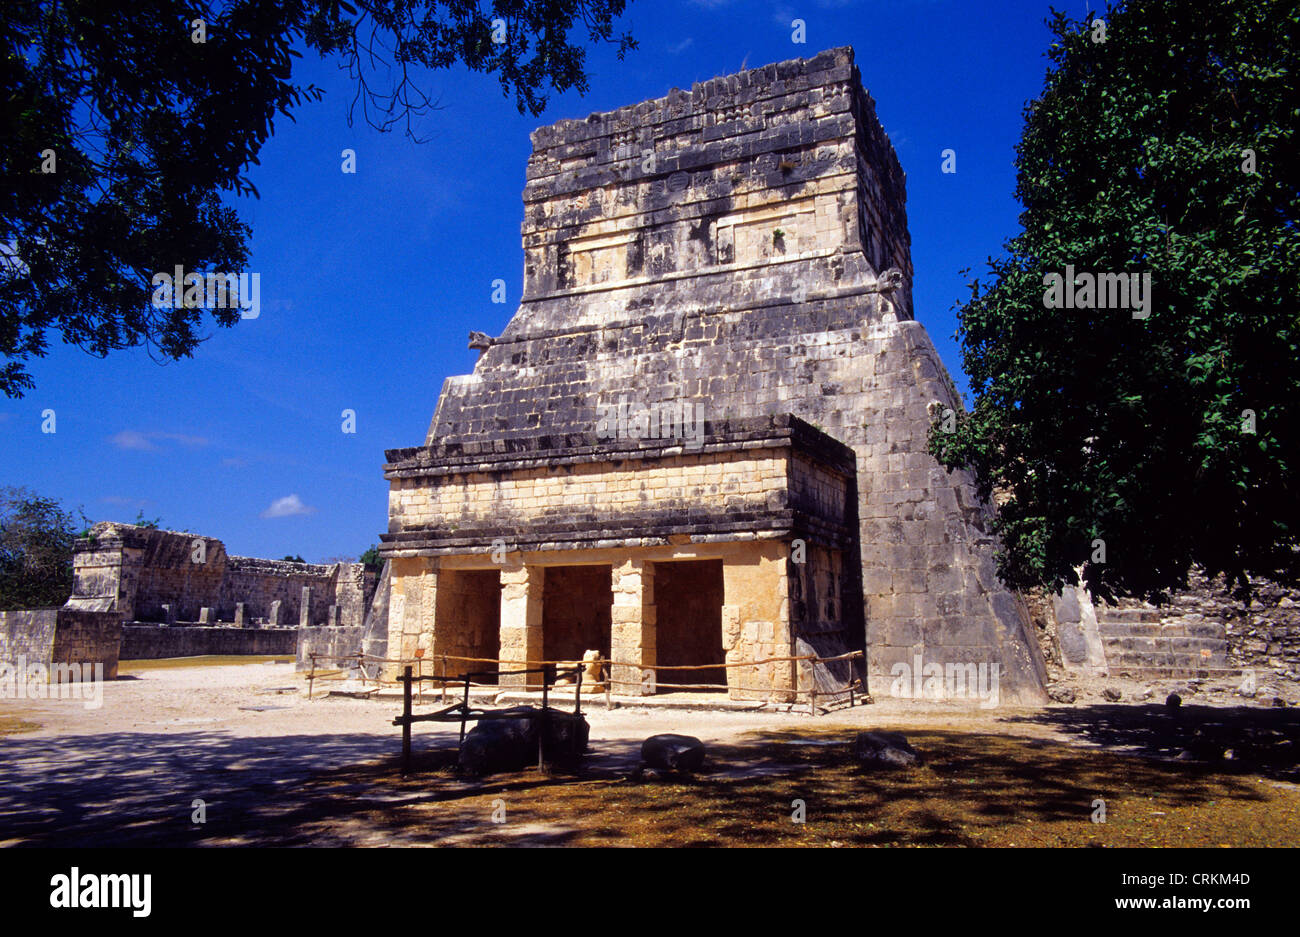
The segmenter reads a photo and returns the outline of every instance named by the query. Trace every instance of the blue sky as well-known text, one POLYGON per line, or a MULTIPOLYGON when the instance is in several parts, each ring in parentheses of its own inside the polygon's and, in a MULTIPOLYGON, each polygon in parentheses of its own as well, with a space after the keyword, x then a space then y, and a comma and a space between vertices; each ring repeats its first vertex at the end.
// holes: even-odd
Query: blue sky
MULTIPOLYGON (((615 108, 722 74, 849 45, 907 175, 916 317, 924 323, 960 388, 967 389, 956 346, 953 304, 966 296, 963 267, 977 272, 1016 229, 1013 159, 1025 102, 1040 93, 1046 65, 1048 3, 1019 0, 992 3, 928 0, 745 2, 735 0, 632 0, 622 22, 641 43, 622 63, 606 48, 590 53, 590 93, 554 96, 542 117, 520 116, 493 78, 456 69, 427 78, 444 107, 421 121, 422 144, 345 121, 352 88, 333 63, 309 54, 300 60, 301 78, 327 89, 325 100, 299 108, 296 123, 281 119, 250 175, 262 198, 233 201, 253 231, 251 271, 261 273, 261 315, 213 333, 191 359, 159 366, 141 349, 94 358, 52 337, 49 357, 30 363, 36 386, 22 401, 0 397, 0 485, 25 485, 99 520, 133 520, 139 510, 171 527, 221 538, 231 553, 256 556, 355 557, 385 531, 387 486, 381 471, 384 448, 422 444, 444 376, 470 372, 477 354, 465 346, 470 328, 498 335, 517 306, 522 278, 521 201, 530 130, 541 124, 615 108), (939 171, 945 147, 957 151, 957 173, 939 171), (357 173, 341 173, 343 149, 356 150, 357 173), (490 302, 496 278, 507 281, 507 304, 490 302), (806 44, 792 43, 792 19, 806 22, 806 44), (344 409, 356 411, 355 434, 342 432, 344 409), (46 410, 54 410, 55 433, 40 431, 46 410)), ((1084 4, 1057 0, 1063 10, 1082 17, 1084 4)))

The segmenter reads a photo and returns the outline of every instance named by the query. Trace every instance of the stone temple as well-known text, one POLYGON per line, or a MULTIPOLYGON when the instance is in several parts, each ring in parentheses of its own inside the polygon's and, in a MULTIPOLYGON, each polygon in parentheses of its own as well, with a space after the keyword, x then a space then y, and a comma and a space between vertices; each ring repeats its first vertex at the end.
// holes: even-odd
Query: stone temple
MULTIPOLYGON (((997 665, 1002 701, 1043 702, 1046 672, 1025 602, 996 579, 990 513, 964 472, 949 473, 927 453, 927 436, 939 413, 961 402, 922 324, 913 318, 904 174, 862 85, 848 47, 715 79, 645 102, 535 130, 523 194, 523 300, 501 336, 470 335, 481 355, 472 373, 446 379, 424 445, 386 452, 390 523, 380 553, 391 562, 388 655, 405 659, 451 657, 515 663, 576 659, 593 649, 613 660, 614 693, 652 693, 658 684, 727 684, 733 698, 785 700, 808 680, 832 690, 856 677, 883 694, 900 669, 997 665), (787 662, 721 667, 795 655, 831 656, 865 650, 858 664, 787 662)), ((456 671, 497 665, 458 663, 456 671)))

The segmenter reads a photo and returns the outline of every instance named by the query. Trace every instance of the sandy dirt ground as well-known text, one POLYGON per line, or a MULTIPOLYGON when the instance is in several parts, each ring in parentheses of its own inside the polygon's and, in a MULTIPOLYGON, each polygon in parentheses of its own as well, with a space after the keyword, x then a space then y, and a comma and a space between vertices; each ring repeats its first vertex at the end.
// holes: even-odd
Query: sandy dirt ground
MULTIPOLYGON (((40 729, 0 735, 0 845, 36 845, 335 843, 378 845, 429 840, 417 830, 408 837, 330 821, 328 810, 306 810, 294 796, 324 779, 368 765, 392 772, 400 747, 400 731, 391 724, 401 705, 397 699, 304 698, 302 678, 287 663, 170 667, 129 671, 104 687, 102 706, 88 709, 82 700, 0 701, 0 718, 39 724, 40 729), (301 818, 285 818, 286 809, 303 809, 301 818), (206 822, 194 823, 197 810, 206 822)), ((1074 746, 1174 755, 1166 740, 1153 740, 1148 721, 1161 718, 1154 704, 1050 706, 1039 709, 992 708, 888 699, 816 717, 792 712, 699 712, 633 707, 606 709, 598 696, 583 705, 591 727, 590 768, 613 777, 636 766, 641 740, 660 731, 695 735, 708 743, 736 745, 750 733, 767 732, 812 745, 839 744, 863 728, 942 730, 1051 740, 1074 746)), ((458 725, 424 723, 415 728, 416 753, 454 752, 458 725)), ((1227 716, 1284 720, 1284 746, 1298 714, 1294 707, 1272 712, 1266 700, 1224 711, 1227 716)), ((748 774, 799 769, 789 765, 732 763, 730 770, 748 774)), ((386 793, 363 783, 354 792, 382 809, 386 793)), ((440 843, 456 843, 458 831, 447 828, 433 838, 440 843)), ((411 793, 391 795, 409 805, 411 793)), ((435 708, 432 698, 416 712, 435 708)), ((1282 763, 1281 784, 1289 783, 1282 763)))

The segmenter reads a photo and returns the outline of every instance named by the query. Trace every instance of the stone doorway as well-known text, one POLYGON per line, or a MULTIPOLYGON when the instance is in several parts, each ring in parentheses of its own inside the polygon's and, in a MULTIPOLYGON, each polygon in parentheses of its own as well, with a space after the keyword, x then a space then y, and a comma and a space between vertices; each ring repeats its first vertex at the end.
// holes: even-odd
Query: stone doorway
MULTIPOLYGON (((662 671, 657 674, 658 683, 727 685, 722 632, 722 609, 724 593, 722 560, 684 560, 654 563, 654 589, 657 629, 657 663, 661 666, 677 666, 720 665, 715 668, 685 671, 662 671)), ((666 688, 665 692, 688 692, 666 688)))
POLYGON ((611 651, 612 565, 607 565, 545 566, 542 607, 542 658, 548 661, 581 661, 586 650, 597 650, 608 660, 611 651))
MULTIPOLYGON (((438 580, 436 621, 437 625, 434 657, 441 656, 494 660, 500 657, 501 580, 498 570, 467 570, 449 569, 441 572, 438 580)), ((473 660, 450 660, 446 661, 446 673, 453 674, 475 671, 497 671, 497 664, 473 660)), ((478 678, 483 682, 495 682, 495 678, 478 678)))

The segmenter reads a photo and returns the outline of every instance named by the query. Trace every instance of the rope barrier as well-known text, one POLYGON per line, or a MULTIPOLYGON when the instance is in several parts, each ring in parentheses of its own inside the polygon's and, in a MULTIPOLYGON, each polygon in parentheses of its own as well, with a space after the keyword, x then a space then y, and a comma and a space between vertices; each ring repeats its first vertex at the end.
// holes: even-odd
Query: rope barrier
MULTIPOLYGON (((601 676, 594 684, 605 688, 606 706, 610 707, 610 693, 613 686, 647 686, 654 690, 662 689, 779 694, 808 695, 811 714, 816 712, 818 698, 833 698, 848 694, 852 706, 855 693, 865 692, 862 682, 854 676, 841 690, 817 690, 815 682, 809 688, 715 684, 663 683, 656 679, 659 671, 692 671, 755 667, 780 663, 814 662, 822 664, 863 658, 863 651, 853 651, 830 657, 822 657, 812 654, 786 656, 702 665, 653 665, 600 658, 590 661, 556 660, 524 661, 450 655, 437 655, 440 667, 444 669, 447 662, 474 663, 531 667, 563 666, 571 670, 597 664, 601 669, 601 676), (613 671, 617 666, 651 674, 650 679, 628 680, 614 678, 613 671)), ((350 655, 329 655, 310 653, 311 669, 308 674, 308 699, 312 698, 314 679, 349 673, 344 669, 316 671, 316 661, 355 661, 363 684, 372 678, 377 687, 402 684, 400 680, 385 681, 380 677, 366 678, 363 667, 365 663, 394 664, 417 667, 420 673, 410 681, 418 685, 421 700, 424 680, 441 684, 443 700, 448 686, 503 689, 499 683, 483 683, 467 680, 464 675, 422 675, 423 663, 431 658, 395 659, 358 653, 350 655)), ((554 688, 560 690, 578 684, 557 684, 554 688)), ((521 671, 502 671, 501 675, 518 675, 521 671)))

